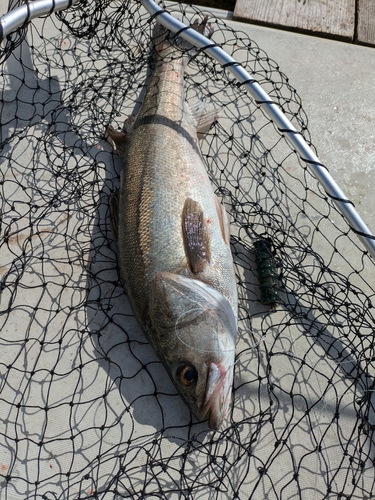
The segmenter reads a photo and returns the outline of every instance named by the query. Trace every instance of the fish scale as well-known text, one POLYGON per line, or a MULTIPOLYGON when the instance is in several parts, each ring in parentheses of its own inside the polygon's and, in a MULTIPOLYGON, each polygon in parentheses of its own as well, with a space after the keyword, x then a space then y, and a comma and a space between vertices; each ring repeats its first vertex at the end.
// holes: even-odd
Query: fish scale
MULTIPOLYGON (((146 95, 142 108, 136 120, 132 131, 126 142, 125 162, 126 168, 122 176, 119 212, 119 246, 120 250, 119 259, 134 283, 134 299, 142 311, 147 310, 147 298, 152 290, 154 273, 160 270, 172 271, 179 268, 185 257, 181 228, 181 214, 185 200, 189 196, 201 203, 206 217, 211 220, 211 229, 212 239, 222 239, 213 198, 212 188, 200 155, 196 146, 197 142, 196 126, 183 99, 183 76, 177 81, 168 77, 178 71, 181 76, 184 62, 181 58, 170 63, 162 63, 160 72, 156 69, 153 77, 150 82, 151 95, 146 95), (190 133, 191 141, 186 140, 180 132, 179 127, 190 133), (141 124, 146 116, 154 119, 156 123, 141 124), (154 91, 158 86, 162 89, 159 93, 154 91), (212 199, 207 204, 207 197, 212 199), (167 124, 163 126, 163 118, 167 124)), ((228 248, 221 248, 221 254, 216 257, 216 265, 220 267, 220 257, 223 257, 224 263, 228 261, 228 248)), ((230 297, 224 286, 220 286, 221 292, 230 297)), ((124 278, 125 283, 129 282, 129 277, 124 278)))
POLYGON ((223 403, 217 402, 214 387, 207 387, 207 379, 225 389, 226 397, 229 393, 228 382, 223 381, 228 367, 223 367, 219 351, 224 350, 233 371, 237 313, 237 300, 236 283, 229 241, 225 241, 226 233, 224 211, 215 199, 198 144, 197 121, 185 101, 183 76, 187 62, 169 42, 162 42, 155 53, 155 67, 140 112, 132 124, 132 128, 126 136, 109 128, 108 135, 114 142, 124 161, 118 200, 117 250, 120 275, 137 319, 148 335, 174 381, 197 417, 202 418, 208 411, 206 406, 214 401, 220 416, 210 418, 213 427, 223 420, 223 403), (186 387, 180 387, 179 375, 181 362, 197 373, 194 382, 196 393, 192 390, 192 370, 186 377, 186 387), (184 220, 200 220, 200 227, 192 225, 193 236, 200 243, 193 245, 183 230, 184 220), (198 272, 194 272, 194 259, 200 259, 201 265, 198 272), (189 209, 197 212, 189 215, 189 209), (209 393, 209 402, 204 400, 209 393))

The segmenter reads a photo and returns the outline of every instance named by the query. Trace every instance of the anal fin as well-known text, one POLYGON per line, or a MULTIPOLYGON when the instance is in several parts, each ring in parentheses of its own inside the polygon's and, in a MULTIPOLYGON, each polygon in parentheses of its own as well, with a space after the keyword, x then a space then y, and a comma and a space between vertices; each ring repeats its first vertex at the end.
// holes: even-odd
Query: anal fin
POLYGON ((220 202, 218 198, 215 195, 215 202, 216 210, 218 215, 222 236, 225 243, 228 244, 230 243, 230 232, 229 221, 227 213, 224 207, 220 202))
POLYGON ((190 267, 193 273, 196 274, 203 271, 206 266, 210 263, 210 238, 209 231, 204 219, 204 215, 201 207, 198 202, 195 201, 190 198, 187 198, 184 205, 182 213, 182 230, 186 256, 190 267))

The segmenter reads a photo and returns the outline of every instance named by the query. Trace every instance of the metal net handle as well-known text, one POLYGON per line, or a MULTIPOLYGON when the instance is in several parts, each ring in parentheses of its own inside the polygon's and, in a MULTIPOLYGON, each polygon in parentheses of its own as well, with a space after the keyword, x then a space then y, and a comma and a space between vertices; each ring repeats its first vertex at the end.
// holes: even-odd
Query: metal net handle
POLYGON ((0 18, 0 42, 10 34, 33 19, 46 15, 52 14, 54 12, 66 9, 78 3, 81 0, 37 0, 33 1, 28 1, 23 5, 12 10, 0 18))

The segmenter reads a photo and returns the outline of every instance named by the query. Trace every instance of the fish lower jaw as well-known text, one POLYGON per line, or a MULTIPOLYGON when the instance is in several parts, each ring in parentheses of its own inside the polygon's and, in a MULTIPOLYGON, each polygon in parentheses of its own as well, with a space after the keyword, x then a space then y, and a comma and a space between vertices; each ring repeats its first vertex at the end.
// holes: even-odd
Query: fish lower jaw
POLYGON ((213 430, 218 429, 223 423, 227 415, 231 401, 232 375, 221 367, 212 363, 210 369, 208 380, 206 398, 202 408, 202 419, 206 417, 209 413, 209 427, 213 430))

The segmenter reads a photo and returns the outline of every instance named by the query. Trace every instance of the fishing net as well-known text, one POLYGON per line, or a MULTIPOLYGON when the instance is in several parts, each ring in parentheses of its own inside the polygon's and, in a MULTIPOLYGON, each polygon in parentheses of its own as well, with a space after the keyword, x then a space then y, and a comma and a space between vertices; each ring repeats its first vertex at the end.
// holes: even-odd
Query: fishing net
MULTIPOLYGON (((224 69, 202 52, 190 63, 186 76, 187 99, 221 109, 221 117, 201 143, 202 150, 214 190, 228 211, 239 296, 239 330, 231 415, 220 431, 209 431, 206 422, 197 422, 182 400, 134 318, 119 279, 114 241, 109 222, 109 198, 119 185, 120 159, 104 138, 108 123, 121 129, 125 118, 139 106, 149 72, 149 46, 153 23, 137 2, 83 2, 65 11, 37 20, 7 37, 1 52, 1 103, 0 378, 0 499, 264 499, 371 499, 375 493, 374 390, 374 262, 294 150, 261 109, 224 69), (269 292, 276 307, 262 303, 269 292)), ((215 30, 213 38, 250 71, 311 145, 307 119, 298 94, 276 64, 243 32, 234 30, 224 21, 206 13, 215 30)), ((168 11, 188 23, 197 17, 192 7, 168 4, 168 11)))

